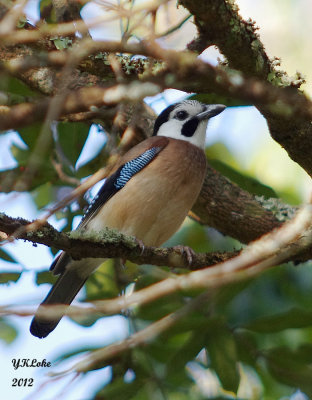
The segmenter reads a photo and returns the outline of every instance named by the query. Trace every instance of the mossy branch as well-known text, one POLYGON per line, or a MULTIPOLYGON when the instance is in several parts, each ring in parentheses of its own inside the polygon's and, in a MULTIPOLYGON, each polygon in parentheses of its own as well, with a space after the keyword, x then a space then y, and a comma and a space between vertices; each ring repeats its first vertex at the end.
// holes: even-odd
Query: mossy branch
POLYGON ((17 239, 29 241, 36 244, 40 244, 66 251, 69 254, 75 259, 79 259, 87 257, 102 258, 120 258, 127 259, 138 264, 150 264, 162 266, 168 266, 172 268, 184 268, 192 270, 198 269, 224 261, 234 256, 238 252, 219 252, 194 254, 190 265, 186 256, 180 248, 156 248, 143 245, 136 239, 107 228, 100 232, 90 232, 86 233, 75 231, 69 233, 59 232, 47 222, 41 225, 40 220, 33 223, 21 218, 12 218, 2 213, 0 215, 0 230, 8 235, 7 241, 17 239), (29 231, 30 224, 34 226, 37 222, 37 229, 29 231))

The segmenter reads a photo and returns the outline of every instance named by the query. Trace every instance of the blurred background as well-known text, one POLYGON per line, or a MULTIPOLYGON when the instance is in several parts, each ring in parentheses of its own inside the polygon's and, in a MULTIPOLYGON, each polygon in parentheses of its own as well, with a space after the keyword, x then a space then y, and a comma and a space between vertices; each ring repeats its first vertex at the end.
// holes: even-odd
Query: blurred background
MULTIPOLYGON (((11 360, 20 358, 45 359, 53 363, 53 371, 64 370, 82 355, 77 355, 58 366, 58 361, 63 355, 85 347, 103 346, 126 337, 132 329, 127 318, 120 316, 102 318, 92 326, 84 327, 65 317, 56 330, 46 339, 40 340, 31 336, 29 332, 30 317, 10 317, 0 319, 1 390, 3 398, 17 399, 47 399, 60 398, 68 400, 91 399, 90 387, 95 392, 111 379, 111 367, 105 368, 77 378, 73 383, 73 375, 56 379, 46 385, 48 369, 26 368, 14 370, 11 360), (12 378, 34 378, 33 388, 12 387, 12 378)), ((288 204, 299 205, 311 197, 311 181, 307 175, 270 136, 264 119, 253 106, 228 107, 225 112, 210 122, 207 133, 207 154, 210 160, 220 160, 245 176, 254 177, 261 183, 273 189, 277 195, 288 204)), ((305 92, 311 96, 311 45, 312 27, 311 23, 312 3, 308 0, 280 0, 255 2, 251 0, 237 0, 242 18, 255 20, 259 28, 259 34, 269 56, 281 58, 281 69, 292 75, 298 70, 306 77, 305 92)), ((231 301, 224 313, 230 322, 247 321, 250 316, 257 317, 270 313, 271 308, 281 312, 291 307, 306 306, 311 303, 312 266, 307 264, 297 272, 290 266, 272 271, 257 279, 231 301)), ((0 272, 12 274, 0 286, 0 304, 21 306, 39 304, 49 290, 50 283, 40 283, 37 273, 47 271, 54 256, 48 248, 40 245, 35 247, 25 242, 17 241, 0 248, 0 272)), ((31 220, 41 216, 51 200, 61 199, 70 188, 55 188, 45 185, 28 194, 15 192, 0 195, 0 210, 10 216, 31 220)), ((199 252, 213 249, 228 250, 241 247, 238 243, 209 228, 203 228, 188 219, 168 245, 183 243, 189 245, 199 252)), ((285 385, 270 382, 269 376, 259 378, 256 371, 246 368, 245 373, 249 378, 244 389, 246 398, 260 398, 265 391, 263 382, 272 387, 271 399, 299 396, 304 400, 304 395, 285 385)), ((10 131, 0 135, 0 170, 4 171, 17 165, 17 153, 28 147, 18 132, 10 131)), ((94 159, 106 143, 105 131, 93 124, 75 165, 77 169, 94 159)), ((290 344, 295 345, 312 339, 312 330, 307 328, 302 330, 291 329, 261 338, 263 346, 290 344)), ((188 15, 182 7, 176 8, 176 1, 170 1, 157 16, 157 30, 164 33, 188 15)), ((190 19, 178 31, 159 39, 161 46, 182 50, 195 34, 195 27, 190 19)), ((153 98, 147 98, 146 102, 158 113, 166 106, 187 96, 187 94, 174 90, 169 90, 153 98)), ((118 21, 90 29, 93 39, 120 39, 121 27, 118 21)), ((101 13, 107 12, 100 3, 88 2, 81 12, 87 22, 101 13)), ((194 367, 190 372, 194 380, 205 394, 219 395, 217 384, 211 383, 210 388, 202 387, 202 374, 194 367)), ((215 65, 221 56, 216 48, 207 49, 200 57, 215 65)), ((30 21, 38 19, 38 1, 30 0, 25 9, 30 21)), ((50 218, 49 222, 59 229, 63 229, 68 222, 63 212, 50 218)), ((83 300, 87 295, 84 288, 77 300, 83 300)), ((73 226, 77 226, 80 216, 73 216, 73 226)), ((91 293, 94 289, 91 282, 87 290, 91 293)), ((77 205, 73 204, 71 211, 77 211, 77 205)), ((216 382, 212 372, 210 382, 216 382)), ((137 34, 144 36, 144 28, 137 34)), ((97 188, 93 188, 92 195, 96 192, 97 188)), ((114 263, 109 262, 108 270, 114 263)))

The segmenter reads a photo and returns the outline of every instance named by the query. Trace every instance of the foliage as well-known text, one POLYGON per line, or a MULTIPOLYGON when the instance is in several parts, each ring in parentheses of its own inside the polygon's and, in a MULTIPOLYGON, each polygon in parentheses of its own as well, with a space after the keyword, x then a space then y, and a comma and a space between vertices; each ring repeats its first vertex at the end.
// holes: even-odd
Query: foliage
MULTIPOLYGON (((166 399, 174 400, 231 399, 266 399, 289 398, 298 389, 312 397, 312 264, 308 261, 297 266, 291 263, 276 266, 260 276, 209 290, 204 301, 191 312, 183 312, 202 292, 196 289, 179 292, 144 305, 138 304, 120 312, 128 321, 130 337, 173 313, 182 312, 182 317, 163 331, 142 341, 129 344, 125 351, 115 353, 85 373, 92 374, 94 369, 111 367, 111 378, 95 393, 90 387, 90 398, 127 400, 166 399)), ((38 213, 48 209, 72 189, 114 158, 126 142, 125 135, 120 139, 118 132, 124 128, 111 104, 81 106, 64 114, 60 111, 67 98, 57 103, 51 103, 43 118, 31 116, 20 124, 15 120, 14 130, 20 139, 19 143, 11 144, 9 151, 16 166, 0 170, 0 187, 2 193, 29 192, 38 213), (105 128, 97 135, 105 135, 105 145, 97 148, 82 166, 78 161, 91 136, 91 129, 96 123, 105 128)), ((63 81, 58 89, 65 94, 75 86, 77 101, 85 99, 79 88, 108 87, 142 79, 147 76, 152 81, 162 76, 162 59, 155 63, 155 56, 144 70, 145 59, 139 60, 125 58, 117 65, 117 58, 123 56, 122 46, 132 39, 146 40, 149 29, 136 15, 132 18, 125 16, 120 20, 122 37, 121 51, 111 51, 111 58, 104 52, 98 51, 99 57, 92 50, 82 59, 75 60, 75 46, 79 37, 75 32, 42 37, 27 50, 36 55, 39 69, 50 52, 66 54, 67 58, 60 73, 58 61, 51 62, 55 83, 59 73, 67 77, 78 74, 68 88, 63 81), (153 79, 147 75, 152 70, 153 79), (72 68, 68 75, 67 66, 72 68)), ((147 265, 136 266, 128 261, 125 268, 117 262, 110 260, 103 264, 86 283, 84 301, 118 298, 122 293, 145 288, 171 275, 188 274, 187 270, 147 265)), ((263 183, 242 165, 234 152, 219 143, 206 151, 212 167, 248 194, 274 198, 282 192, 263 183)), ((56 99, 54 91, 29 79, 23 69, 15 71, 1 64, 0 89, 6 100, 1 110, 23 104, 44 104, 45 99, 56 99)), ((198 252, 230 251, 241 244, 209 227, 188 220, 182 228, 167 244, 172 246, 184 243, 198 252)), ((222 102, 234 108, 254 104, 246 96, 236 97, 229 88, 228 93, 194 93, 191 98, 206 102, 222 102)), ((0 285, 17 285, 23 273, 18 269, 15 257, 1 247, 0 257, 6 267, 0 273, 0 285)), ((62 223, 64 232, 72 229, 74 218, 82 214, 87 202, 81 195, 72 204, 59 208, 55 216, 62 223)), ((54 29, 67 19, 61 19, 53 1, 40 1, 41 23, 54 29)), ((7 344, 13 343, 20 332, 4 316, 0 321, 0 339, 7 344)), ((88 328, 104 317, 98 313, 71 318, 74 322, 88 328)), ((90 346, 71 349, 59 356, 57 361, 63 361, 87 352, 96 352, 97 348, 90 346)), ((37 286, 54 282, 52 275, 44 270, 34 273, 34 281, 37 286)), ((181 22, 174 25, 162 37, 173 33, 183 35, 184 26, 190 20, 187 12, 181 22)), ((174 78, 172 70, 159 88, 170 86, 178 77, 182 88, 183 74, 174 78)), ((146 24, 151 26, 159 8, 144 12, 146 24)), ((248 66, 248 71, 241 69, 246 76, 261 77, 259 72, 248 66)), ((37 32, 26 24, 17 25, 26 32, 37 32)), ((70 22, 78 17, 73 8, 67 17, 70 22)), ((11 50, 3 33, 3 45, 8 55, 11 50)), ((225 8, 230 8, 232 1, 217 1, 225 8)), ((233 34, 240 29, 233 20, 231 28, 233 34)), ((116 110, 121 114, 129 99, 123 98, 126 102, 116 110)), ((138 129, 131 145, 140 140, 138 129)), ((192 5, 182 1, 183 5, 192 13, 192 5)), ((13 132, 3 129, 2 137, 8 136, 13 132)), ((202 35, 200 20, 195 20, 197 28, 202 35)), ((286 87, 284 77, 281 73, 278 80, 286 87)), ((299 196, 295 191, 289 195, 297 201, 299 196)), ((130 11, 135 5, 135 1, 129 1, 130 11)), ((266 76, 277 77, 271 70, 266 76)), ((293 81, 289 86, 295 91, 296 86, 293 81)), ((261 55, 262 49, 253 42, 261 55)), ((249 32, 253 31, 249 20, 249 32)), ((198 92, 202 82, 198 82, 198 92)))

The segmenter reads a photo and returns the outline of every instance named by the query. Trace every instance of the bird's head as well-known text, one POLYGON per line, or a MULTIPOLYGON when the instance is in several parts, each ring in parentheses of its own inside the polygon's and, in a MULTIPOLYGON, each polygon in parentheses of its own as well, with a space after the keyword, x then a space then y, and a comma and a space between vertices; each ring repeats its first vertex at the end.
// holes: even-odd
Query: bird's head
POLYGON ((205 140, 207 124, 209 119, 221 113, 225 108, 225 106, 220 104, 207 105, 194 100, 186 100, 181 102, 171 105, 161 112, 155 122, 153 135, 162 136, 177 139, 184 140, 203 149, 205 148, 205 140))

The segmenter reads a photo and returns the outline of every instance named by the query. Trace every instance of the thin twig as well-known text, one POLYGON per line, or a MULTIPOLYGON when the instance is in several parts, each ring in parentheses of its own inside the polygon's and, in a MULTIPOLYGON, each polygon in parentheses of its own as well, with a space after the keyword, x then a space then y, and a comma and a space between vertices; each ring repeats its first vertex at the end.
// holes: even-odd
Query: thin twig
POLYGON ((132 18, 137 14, 150 12, 159 8, 159 6, 167 2, 169 0, 153 0, 136 6, 130 9, 123 7, 119 7, 113 11, 116 13, 112 16, 106 13, 102 16, 95 18, 87 23, 82 20, 60 23, 56 26, 53 24, 43 24, 36 30, 31 30, 27 31, 23 30, 16 30, 18 31, 8 33, 6 32, 0 35, 2 42, 8 45, 36 42, 43 38, 59 36, 63 37, 73 35, 78 31, 82 34, 86 33, 91 27, 95 27, 101 24, 110 22, 122 18, 132 18))

